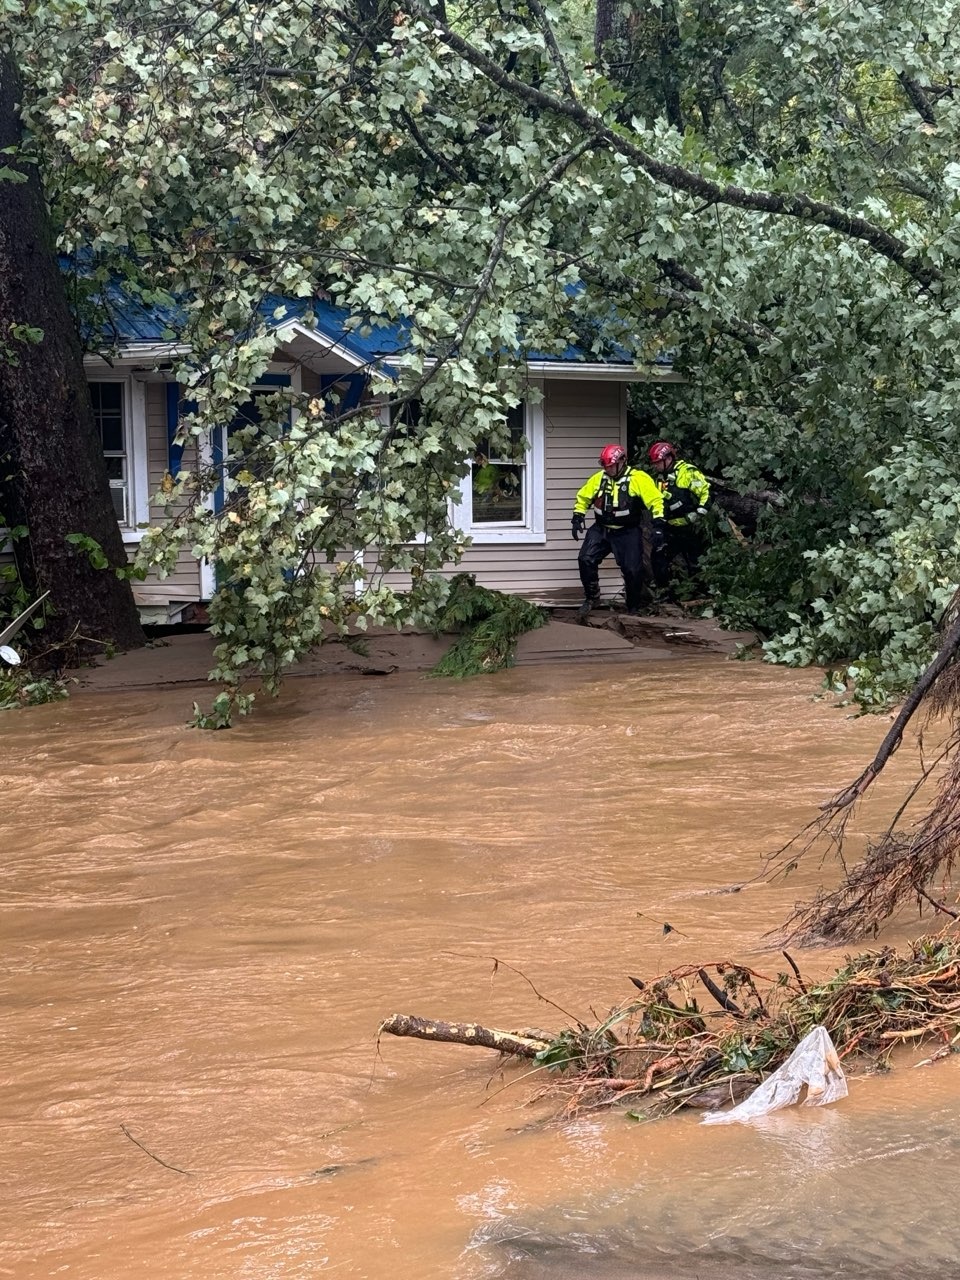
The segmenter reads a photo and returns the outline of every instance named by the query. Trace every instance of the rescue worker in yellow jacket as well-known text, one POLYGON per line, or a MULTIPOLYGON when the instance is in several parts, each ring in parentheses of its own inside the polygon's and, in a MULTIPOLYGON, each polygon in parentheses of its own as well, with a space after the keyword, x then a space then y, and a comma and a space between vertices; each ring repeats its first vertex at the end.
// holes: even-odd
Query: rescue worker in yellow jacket
POLYGON ((679 457, 676 447, 668 441, 658 441, 649 448, 648 456, 656 476, 656 482, 663 498, 667 537, 664 545, 651 556, 651 565, 656 585, 661 588, 667 585, 673 560, 681 558, 690 577, 696 573, 703 547, 702 525, 710 498, 709 482, 701 471, 679 457))
POLYGON ((626 612, 636 614, 639 609, 644 579, 642 524, 645 511, 653 517, 653 547, 657 548, 666 542, 663 517, 663 496, 647 472, 627 466, 626 450, 620 444, 608 444, 601 451, 599 461, 601 469, 590 477, 576 495, 571 525, 573 539, 577 540, 586 527, 586 514, 592 507, 596 520, 587 531, 577 559, 585 596, 579 612, 584 618, 600 601, 599 566, 611 552, 623 576, 626 612))

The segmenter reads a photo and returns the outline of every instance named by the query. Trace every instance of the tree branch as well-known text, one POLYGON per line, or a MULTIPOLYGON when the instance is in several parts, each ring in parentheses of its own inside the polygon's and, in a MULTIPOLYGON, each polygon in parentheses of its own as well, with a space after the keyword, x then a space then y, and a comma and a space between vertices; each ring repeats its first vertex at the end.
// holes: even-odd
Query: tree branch
POLYGON ((549 1041, 485 1027, 475 1023, 455 1023, 425 1019, 412 1015, 395 1013, 381 1023, 378 1033, 388 1033, 397 1036, 418 1038, 431 1041, 453 1043, 493 1049, 503 1053, 534 1059, 549 1046, 549 1041))
POLYGON ((401 109, 401 116, 415 142, 423 153, 427 157, 440 169, 444 171, 460 186, 464 185, 466 181, 465 177, 441 154, 432 148, 416 124, 413 118, 406 109, 401 109))
POLYGON ((757 155, 763 156, 756 131, 743 114, 723 78, 723 66, 718 62, 713 65, 712 74, 715 87, 730 117, 747 146, 757 155))
POLYGON ((548 17, 539 0, 528 0, 529 6, 537 16, 548 48, 553 62, 561 78, 565 92, 571 97, 575 97, 575 93, 568 69, 558 44, 548 17))
POLYGON ((921 675, 903 704, 893 724, 883 740, 874 758, 857 780, 837 796, 821 807, 831 813, 847 807, 862 796, 900 745, 905 728, 924 698, 947 666, 955 660, 960 643, 960 618, 950 626, 944 637, 938 654, 921 675))
POLYGON ((569 119, 611 149, 627 158, 657 183, 712 203, 720 203, 761 213, 791 217, 811 224, 823 226, 869 246, 876 253, 894 263, 924 288, 943 279, 942 271, 922 263, 904 240, 868 220, 799 192, 781 194, 763 191, 750 191, 732 184, 723 185, 678 165, 660 161, 619 131, 608 125, 603 117, 575 99, 565 99, 532 86, 505 71, 496 62, 431 14, 420 0, 409 0, 410 9, 432 26, 439 39, 506 92, 537 107, 569 119))
POLYGON ((899 72, 896 77, 907 97, 925 123, 935 126, 938 121, 931 101, 920 84, 904 72, 899 72))

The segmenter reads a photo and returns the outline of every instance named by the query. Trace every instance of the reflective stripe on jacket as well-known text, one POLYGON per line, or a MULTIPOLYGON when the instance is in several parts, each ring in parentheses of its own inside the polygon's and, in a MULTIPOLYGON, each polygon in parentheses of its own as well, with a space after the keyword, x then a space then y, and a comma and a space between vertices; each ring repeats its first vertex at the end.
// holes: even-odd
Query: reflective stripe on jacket
POLYGON ((630 527, 640 523, 643 514, 638 507, 641 502, 655 519, 663 516, 663 495, 647 472, 628 467, 621 477, 612 480, 603 470, 594 473, 576 495, 574 513, 584 514, 593 506, 599 523, 612 528, 630 527))
POLYGON ((677 461, 671 471, 659 478, 656 483, 663 496, 665 517, 670 524, 681 525, 689 523, 688 517, 689 513, 707 505, 710 495, 709 483, 703 473, 685 461, 677 461))

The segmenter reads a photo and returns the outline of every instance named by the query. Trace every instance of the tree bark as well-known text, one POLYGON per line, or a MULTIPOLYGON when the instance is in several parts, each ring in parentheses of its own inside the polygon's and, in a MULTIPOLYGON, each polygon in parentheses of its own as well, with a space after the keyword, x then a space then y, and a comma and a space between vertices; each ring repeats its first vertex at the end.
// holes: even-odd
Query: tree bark
POLYGON ((512 1032, 501 1031, 472 1023, 451 1023, 420 1018, 413 1015, 393 1014, 382 1023, 378 1030, 399 1036, 409 1036, 437 1042, 446 1042, 487 1048, 531 1059, 548 1047, 550 1041, 537 1039, 512 1032))
POLYGON ((774 490, 760 490, 744 493, 731 489, 717 482, 712 482, 711 492, 715 504, 736 522, 747 534, 753 536, 760 513, 768 507, 781 508, 785 506, 786 500, 782 494, 774 490))
POLYGON ((67 301, 37 167, 20 153, 19 78, 10 51, 0 47, 0 150, 15 149, 0 160, 25 180, 0 179, 0 514, 9 526, 26 525, 29 552, 20 566, 27 588, 36 593, 49 589, 53 615, 47 622, 46 638, 56 643, 74 639, 78 651, 88 650, 90 639, 128 649, 145 643, 129 581, 118 579, 113 569, 126 565, 126 556, 111 496, 101 443, 92 412, 78 332, 67 301), (66 541, 68 534, 82 534, 98 542, 111 567, 95 570, 87 553, 66 541), (18 325, 42 331, 42 338, 33 342, 18 325))

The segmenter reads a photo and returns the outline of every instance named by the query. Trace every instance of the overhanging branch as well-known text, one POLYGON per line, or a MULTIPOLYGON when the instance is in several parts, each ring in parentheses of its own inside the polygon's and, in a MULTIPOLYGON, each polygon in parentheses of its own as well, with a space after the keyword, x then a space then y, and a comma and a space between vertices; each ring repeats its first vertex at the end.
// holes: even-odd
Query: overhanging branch
POLYGON ((623 132, 609 125, 602 116, 573 97, 562 98, 527 83, 503 69, 495 61, 428 11, 421 0, 409 0, 410 10, 432 26, 438 37, 490 80, 506 92, 539 108, 562 116, 596 139, 597 145, 603 145, 626 157, 656 183, 706 201, 773 215, 790 217, 832 230, 863 243, 879 255, 891 261, 924 288, 943 279, 942 271, 922 263, 903 239, 860 216, 800 193, 779 193, 749 190, 732 184, 721 184, 679 165, 657 160, 623 132))

